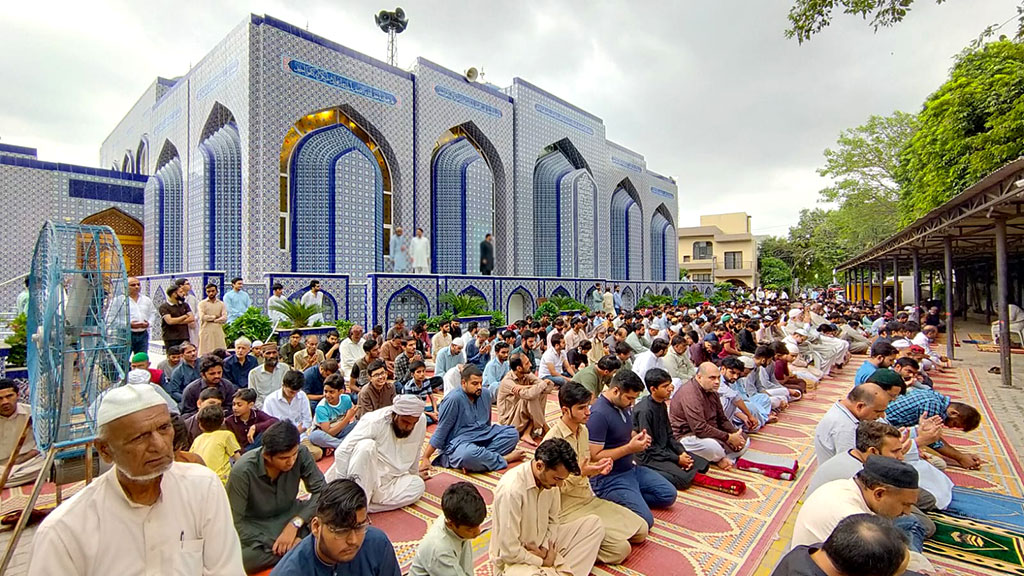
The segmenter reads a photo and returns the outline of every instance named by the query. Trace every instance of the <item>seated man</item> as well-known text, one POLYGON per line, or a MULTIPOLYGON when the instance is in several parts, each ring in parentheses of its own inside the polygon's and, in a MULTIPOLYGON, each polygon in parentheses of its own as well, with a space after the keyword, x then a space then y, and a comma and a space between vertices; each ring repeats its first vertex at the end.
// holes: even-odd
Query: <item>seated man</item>
POLYGON ((237 391, 232 400, 232 413, 225 421, 224 426, 235 434, 236 438, 244 453, 261 445, 262 435, 277 419, 256 408, 255 403, 257 395, 254 389, 244 388, 237 391))
POLYGON ((285 555, 270 574, 274 576, 301 576, 335 574, 343 574, 357 576, 401 576, 401 570, 392 544, 384 532, 370 525, 365 496, 359 486, 351 479, 340 479, 327 484, 315 505, 315 514, 310 521, 310 534, 304 538, 285 555))
POLYGON ((541 357, 538 372, 538 377, 551 381, 557 386, 561 386, 576 373, 568 361, 565 352, 565 345, 564 338, 561 334, 553 333, 550 338, 550 346, 544 352, 541 357))
POLYGON ((300 439, 302 444, 317 462, 323 455, 322 449, 312 444, 309 439, 309 433, 313 427, 312 413, 310 407, 309 402, 302 389, 304 382, 303 374, 296 370, 290 370, 284 375, 282 387, 270 394, 264 401, 263 409, 268 415, 280 420, 287 420, 296 426, 300 434, 300 439))
POLYGON ((678 386, 692 378, 696 372, 696 368, 691 360, 689 355, 686 337, 682 333, 677 333, 671 338, 669 350, 662 360, 663 364, 673 380, 674 386, 673 394, 678 390, 678 386))
MULTIPOLYGON (((1024 311, 1021 307, 1014 303, 1008 305, 1008 323, 1010 334, 1024 330, 1024 311)), ((999 343, 999 332, 1000 322, 997 320, 991 324, 991 331, 992 341, 997 344, 999 343)), ((1012 335, 1011 340, 1012 343, 1012 335)))
POLYGON ((778 418, 772 418, 770 398, 764 394, 760 394, 748 397, 742 386, 738 384, 746 369, 737 356, 730 356, 723 359, 721 363, 719 387, 718 391, 725 414, 731 419, 733 423, 739 425, 747 433, 754 432, 778 418))
MULTIPOLYGON (((31 409, 28 404, 18 402, 18 383, 12 379, 2 378, 0 382, 0 465, 6 466, 31 415, 31 409)), ((44 463, 44 458, 36 447, 35 438, 30 425, 26 437, 19 450, 6 485, 10 487, 24 485, 35 481, 44 463)))
POLYGON ((241 542, 242 558, 246 572, 251 574, 276 565, 287 552, 296 547, 309 530, 307 525, 318 503, 320 494, 325 484, 324 477, 307 449, 300 445, 299 430, 290 421, 281 421, 270 426, 264 434, 262 447, 245 453, 233 467, 227 485, 227 490, 235 526, 241 542), (298 500, 300 480, 311 497, 306 500, 298 500))
POLYGON ((329 480, 346 477, 355 479, 365 491, 370 511, 375 513, 399 508, 417 502, 425 490, 424 475, 418 467, 426 430, 426 419, 423 413, 424 402, 416 396, 404 395, 395 398, 395 404, 369 413, 360 420, 335 453, 335 460, 326 475, 329 480))
POLYGON ((528 357, 524 355, 516 355, 509 358, 510 370, 501 381, 498 393, 497 408, 500 424, 514 426, 523 442, 533 445, 548 432, 548 427, 545 416, 545 406, 548 394, 553 390, 553 383, 549 380, 543 380, 533 373, 528 357))
POLYGON ((559 518, 560 523, 567 523, 591 514, 598 515, 606 532, 597 557, 598 561, 608 564, 619 564, 627 558, 631 551, 631 543, 642 543, 648 535, 647 521, 623 506, 596 496, 588 479, 598 475, 606 475, 611 471, 612 463, 610 457, 599 461, 591 461, 589 436, 586 424, 590 416, 591 393, 579 383, 570 382, 560 388, 558 394, 561 416, 548 432, 544 439, 561 438, 568 442, 576 452, 581 474, 569 476, 560 488, 561 506, 559 518))
POLYGON ((855 447, 856 432, 859 421, 872 421, 884 417, 886 408, 891 397, 875 383, 866 383, 855 387, 843 398, 835 402, 816 425, 814 441, 818 463, 824 463, 837 454, 845 452, 855 447))
POLYGON ((876 342, 871 346, 870 353, 870 358, 866 359, 856 372, 854 383, 856 385, 864 384, 873 372, 879 369, 891 367, 895 361, 898 353, 896 349, 890 342, 881 340, 876 342))
POLYGON ((923 528, 915 517, 909 514, 918 497, 918 474, 910 465, 890 458, 872 455, 865 460, 863 469, 852 478, 832 481, 820 487, 806 499, 796 518, 791 545, 791 549, 801 545, 810 546, 824 541, 842 519, 855 514, 874 514, 893 520, 896 527, 906 534, 910 543, 911 557, 910 568, 916 571, 923 569, 931 573, 931 564, 921 553, 925 537, 923 528))
POLYGON ((409 367, 410 379, 403 384, 400 391, 396 381, 396 393, 414 395, 424 400, 429 406, 427 417, 428 424, 435 423, 438 412, 437 404, 433 394, 439 390, 443 390, 444 382, 441 376, 426 377, 427 368, 424 362, 418 360, 411 363, 409 367))
MULTIPOLYGON (((180 414, 185 417, 195 414, 198 410, 198 402, 200 394, 204 388, 219 388, 222 394, 222 398, 232 398, 237 388, 233 383, 223 377, 223 362, 218 356, 208 355, 201 358, 199 362, 199 377, 187 385, 183 391, 180 404, 180 414)), ((177 369, 181 370, 185 365, 184 364, 177 369)))
POLYGON ((514 575, 572 576, 591 574, 605 532, 600 520, 596 515, 588 515, 564 524, 559 523, 560 503, 558 488, 570 475, 580 473, 576 454, 566 440, 553 438, 540 443, 532 461, 517 467, 502 476, 494 491, 493 516, 489 554, 495 570, 495 576, 514 575))
MULTIPOLYGON (((886 419, 895 426, 915 426, 923 415, 932 416, 938 415, 943 421, 946 427, 970 432, 978 428, 981 418, 980 413, 973 407, 960 402, 953 402, 950 398, 932 390, 912 389, 889 404, 885 414, 886 419)), ((979 469, 983 461, 975 455, 962 452, 949 444, 939 440, 929 446, 941 455, 954 461, 966 469, 979 469)))
POLYGON ((464 349, 464 341, 462 337, 453 339, 450 345, 438 351, 435 361, 435 374, 444 374, 452 368, 467 362, 466 355, 464 349))
POLYGON ((485 501, 475 486, 468 482, 458 482, 446 488, 441 499, 442 514, 432 522, 425 536, 421 540, 409 571, 409 576, 472 576, 475 572, 473 546, 471 541, 481 534, 487 511, 485 501))
POLYGON ((726 415, 718 395, 720 369, 711 362, 704 362, 699 367, 695 377, 683 385, 670 401, 669 414, 673 435, 691 455, 697 455, 725 470, 731 469, 734 459, 746 451, 749 442, 726 415))
MULTIPOLYGON (((351 431, 355 425, 356 408, 353 404, 349 395, 345 393, 345 387, 343 377, 338 373, 332 373, 326 380, 323 386, 324 397, 316 406, 313 419, 313 427, 309 436, 311 443, 322 448, 336 449, 351 431)), ((335 360, 328 359, 325 364, 335 360)))
POLYGON ((257 393, 256 407, 262 409, 264 400, 268 396, 282 387, 284 377, 289 371, 289 366, 279 360, 279 351, 276 343, 272 341, 264 344, 259 348, 263 361, 260 367, 250 371, 248 378, 248 388, 252 389, 257 393))
POLYGON ((619 371, 612 379, 611 387, 603 392, 593 406, 592 414, 587 424, 590 441, 591 460, 596 462, 608 457, 613 461, 612 469, 608 474, 591 477, 591 484, 597 496, 622 505, 640 516, 652 527, 654 519, 650 508, 666 508, 672 506, 677 496, 675 487, 667 480, 650 468, 635 465, 633 455, 650 447, 651 438, 646 431, 633 432, 631 409, 644 386, 640 378, 633 371, 619 371))
POLYGON ((369 375, 369 385, 363 387, 359 392, 358 403, 356 413, 356 418, 361 418, 368 413, 392 404, 396 392, 394 384, 388 381, 384 360, 376 359, 368 365, 366 371, 369 375))
POLYGON ((697 474, 707 472, 709 465, 708 461, 701 457, 688 454, 681 444, 673 438, 668 416, 667 403, 673 391, 672 380, 667 371, 656 368, 648 371, 645 383, 650 394, 640 400, 633 410, 633 428, 635 432, 646 432, 651 439, 651 445, 636 455, 637 462, 642 466, 652 469, 673 484, 677 490, 684 490, 688 488, 697 474))
POLYGON ((310 402, 311 410, 315 411, 317 405, 324 396, 324 384, 327 378, 338 372, 339 368, 338 362, 333 359, 327 359, 316 366, 309 367, 303 371, 304 381, 304 391, 310 402))
MULTIPOLYGON (((799 390, 786 388, 775 378, 774 367, 775 352, 770 345, 759 345, 755 350, 753 361, 754 368, 749 378, 756 390, 768 394, 772 399, 773 409, 785 409, 789 403, 802 399, 802 394, 799 390)), ((741 358, 746 368, 748 361, 741 358)))
POLYGON ((466 365, 461 372, 461 386, 446 395, 439 408, 438 424, 423 455, 420 470, 429 470, 431 463, 430 458, 437 452, 441 452, 432 464, 449 468, 460 468, 470 472, 487 472, 506 468, 510 462, 515 462, 523 459, 523 452, 515 448, 520 438, 513 426, 491 425, 491 404, 488 390, 483 388, 481 371, 472 365, 466 365))
POLYGON ((413 337, 408 337, 403 342, 403 350, 395 359, 393 371, 394 382, 399 383, 407 382, 411 378, 410 369, 411 364, 418 361, 423 362, 423 357, 417 350, 417 339, 413 337))
POLYGON ((497 401, 499 389, 502 379, 509 373, 511 369, 509 364, 510 348, 509 344, 505 342, 499 342, 494 345, 494 354, 483 369, 483 385, 488 388, 491 393, 492 401, 497 401))
POLYGON ((841 520, 821 545, 800 545, 795 547, 781 559, 771 576, 802 576, 822 574, 834 574, 840 576, 868 575, 877 576, 897 576, 904 573, 910 558, 908 552, 905 534, 896 529, 889 520, 871 514, 854 514, 841 520))
POLYGON ((576 372, 571 381, 581 384, 591 393, 591 397, 595 399, 600 394, 607 388, 611 381, 612 377, 623 365, 620 361, 614 354, 609 354, 602 357, 596 362, 592 363, 576 372))

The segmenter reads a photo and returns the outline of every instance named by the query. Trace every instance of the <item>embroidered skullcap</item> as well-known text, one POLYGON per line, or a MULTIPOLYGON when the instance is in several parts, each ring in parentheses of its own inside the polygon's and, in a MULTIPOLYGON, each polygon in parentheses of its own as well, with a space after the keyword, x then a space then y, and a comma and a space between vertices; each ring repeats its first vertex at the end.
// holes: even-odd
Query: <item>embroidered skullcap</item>
POLYGON ((756 365, 752 357, 740 355, 739 358, 740 361, 746 369, 755 369, 756 365))
POLYGON ((420 416, 424 411, 424 400, 415 395, 400 395, 395 397, 393 404, 394 413, 400 416, 420 416))
POLYGON ((144 369, 131 369, 128 374, 128 384, 138 385, 151 383, 151 375, 149 371, 144 369))
POLYGON ((264 346, 264 342, 261 340, 256 340, 252 342, 252 347, 255 348, 260 348, 264 346))
POLYGON ((465 346, 465 342, 463 338, 459 337, 452 340, 451 345, 460 347, 460 348, 465 346))
POLYGON ((866 477, 899 489, 919 489, 919 476, 917 470, 909 464, 895 459, 877 455, 870 455, 864 463, 862 474, 866 477))
POLYGON ((166 406, 165 400, 157 393, 153 386, 146 384, 127 384, 116 388, 112 389, 103 396, 96 417, 96 425, 100 427, 120 418, 156 406, 166 406))
POLYGON ((277 350, 278 346, 276 342, 272 340, 262 344, 261 348, 263 351, 270 350, 277 350))
POLYGON ((798 308, 794 308, 789 310, 788 315, 791 318, 797 315, 801 315, 803 314, 803 310, 798 308))
POLYGON ((149 360, 148 354, 144 352, 138 352, 131 357, 131 362, 134 363, 150 361, 149 360))

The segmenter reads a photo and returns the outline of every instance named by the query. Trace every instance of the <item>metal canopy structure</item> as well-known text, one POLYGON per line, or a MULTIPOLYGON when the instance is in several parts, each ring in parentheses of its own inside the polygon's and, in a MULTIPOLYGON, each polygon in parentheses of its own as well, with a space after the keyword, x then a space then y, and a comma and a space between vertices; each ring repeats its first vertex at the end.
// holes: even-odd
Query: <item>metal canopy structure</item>
POLYGON ((996 309, 999 320, 999 339, 1003 384, 1011 387, 1010 346, 1008 320, 1009 293, 1020 294, 1022 290, 1021 276, 1018 269, 1016 290, 1012 291, 1010 261, 1019 263, 1024 252, 1024 156, 991 173, 941 206, 936 208, 899 232, 841 264, 836 270, 846 273, 847 286, 859 284, 863 295, 865 282, 873 284, 872 272, 878 270, 880 300, 884 297, 884 285, 887 263, 893 272, 895 302, 900 264, 911 265, 914 279, 914 303, 920 304, 921 269, 940 270, 946 280, 947 355, 953 358, 953 305, 954 281, 958 282, 954 269, 981 266, 994 273, 997 289, 996 309))

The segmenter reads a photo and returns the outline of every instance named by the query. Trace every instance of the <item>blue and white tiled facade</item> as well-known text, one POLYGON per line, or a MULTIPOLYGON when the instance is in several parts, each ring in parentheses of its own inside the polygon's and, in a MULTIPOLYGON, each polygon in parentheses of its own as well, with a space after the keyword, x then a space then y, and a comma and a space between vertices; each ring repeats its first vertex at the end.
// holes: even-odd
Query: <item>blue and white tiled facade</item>
MULTIPOLYGON (((249 16, 182 77, 155 80, 101 145, 101 164, 122 172, 84 177, 105 182, 119 177, 138 190, 134 201, 73 208, 65 180, 40 186, 22 176, 15 189, 43 205, 26 221, 26 237, 32 239, 46 217, 79 219, 113 205, 144 224, 142 250, 148 291, 158 299, 169 278, 194 276, 200 285, 213 273, 219 281, 239 275, 264 303, 271 281, 285 283, 287 296, 300 294, 311 278, 320 278, 333 306, 328 316, 371 324, 398 315, 437 314, 440 294, 475 289, 497 310, 527 314, 557 289, 582 301, 597 278, 621 284, 634 300, 646 291, 678 293, 674 232, 678 193, 675 181, 648 170, 643 156, 607 140, 604 120, 517 77, 507 89, 473 81, 421 57, 409 71, 396 68, 270 16, 249 16), (421 227, 431 243, 430 276, 388 275, 387 238, 400 225, 410 238, 421 227), (479 243, 489 231, 495 235, 495 277, 478 276, 479 243)), ((25 271, 23 264, 11 268, 8 278, 25 271)), ((5 179, 12 169, 0 164, 5 179)))

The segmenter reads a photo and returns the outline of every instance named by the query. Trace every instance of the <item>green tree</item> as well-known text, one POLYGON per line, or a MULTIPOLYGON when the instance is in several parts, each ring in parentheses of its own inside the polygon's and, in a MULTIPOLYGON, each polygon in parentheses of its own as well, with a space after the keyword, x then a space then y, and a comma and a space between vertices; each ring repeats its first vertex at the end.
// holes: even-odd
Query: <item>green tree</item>
MULTIPOLYGON (((831 23, 834 11, 838 10, 845 14, 859 16, 870 24, 877 33, 879 28, 890 27, 902 21, 910 11, 914 0, 796 0, 788 13, 790 27, 785 32, 786 38, 796 38, 799 43, 809 41, 813 35, 820 32, 831 23)), ((987 26, 979 37, 979 42, 985 38, 992 36, 1006 24, 1016 18, 1018 26, 1016 37, 1021 38, 1024 34, 1024 1, 1016 7, 1016 14, 1001 24, 987 26)), ((946 0, 935 0, 936 4, 942 4, 946 0)))
POLYGON ((833 211, 817 208, 812 210, 806 209, 801 210, 798 224, 790 229, 788 239, 793 249, 794 262, 792 268, 794 276, 804 285, 826 286, 832 282, 832 269, 850 255, 839 237, 833 211))
POLYGON ((958 56, 948 81, 927 99, 918 118, 918 129, 901 153, 896 178, 901 187, 900 205, 901 222, 905 225, 956 195, 992 171, 1024 154, 1024 44, 1007 41, 991 42, 978 50, 968 50, 958 56))
POLYGON ((773 290, 788 289, 792 284, 793 277, 790 268, 781 260, 777 258, 768 256, 760 258, 758 264, 760 285, 773 290))
POLYGON ((790 270, 795 264, 796 260, 795 249, 788 239, 784 237, 769 236, 759 243, 758 247, 759 263, 765 258, 775 258, 781 260, 790 270))

